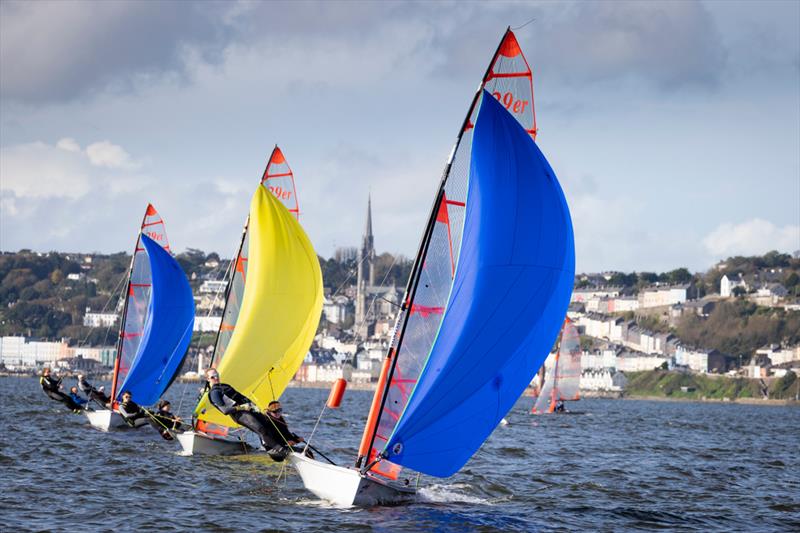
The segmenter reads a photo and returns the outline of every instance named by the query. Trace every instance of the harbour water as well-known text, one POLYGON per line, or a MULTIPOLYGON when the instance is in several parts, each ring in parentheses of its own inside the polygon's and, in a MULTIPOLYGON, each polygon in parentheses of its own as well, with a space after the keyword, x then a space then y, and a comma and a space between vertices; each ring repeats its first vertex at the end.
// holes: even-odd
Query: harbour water
MULTIPOLYGON (((150 427, 133 432, 103 434, 90 428, 84 416, 70 413, 44 396, 34 378, 1 378, 0 453, 3 487, 0 493, 0 522, 3 530, 127 530, 378 531, 608 531, 661 529, 695 531, 800 531, 800 409, 793 407, 608 400, 585 400, 570 407, 581 414, 533 417, 528 414, 531 399, 523 397, 509 416, 510 425, 498 427, 476 456, 456 475, 449 479, 421 478, 418 502, 406 506, 340 510, 320 502, 304 490, 294 471, 257 455, 228 458, 183 457, 177 444, 161 440, 150 427)), ((353 460, 371 395, 368 391, 348 391, 339 410, 327 411, 314 437, 313 444, 342 465, 353 460)), ((283 399, 291 429, 307 437, 327 396, 327 390, 288 389, 283 399)), ((191 412, 197 393, 197 384, 176 384, 168 395, 184 416, 191 412)))

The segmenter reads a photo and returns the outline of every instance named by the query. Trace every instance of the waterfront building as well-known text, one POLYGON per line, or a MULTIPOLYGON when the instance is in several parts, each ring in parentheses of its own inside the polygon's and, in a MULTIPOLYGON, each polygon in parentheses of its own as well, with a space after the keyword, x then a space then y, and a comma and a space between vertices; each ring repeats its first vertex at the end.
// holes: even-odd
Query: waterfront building
POLYGON ((5 336, 0 338, 0 361, 7 367, 11 369, 24 368, 31 368, 54 363, 58 359, 70 356, 68 344, 63 339, 59 342, 39 341, 20 336, 5 336))
POLYGON ((109 367, 113 366, 114 360, 116 356, 116 346, 89 347, 83 346, 83 347, 69 348, 69 357, 95 361, 101 365, 109 367))
POLYGON ((612 392, 622 392, 627 384, 627 379, 624 374, 613 369, 605 369, 591 369, 583 372, 580 379, 580 390, 585 391, 612 392))

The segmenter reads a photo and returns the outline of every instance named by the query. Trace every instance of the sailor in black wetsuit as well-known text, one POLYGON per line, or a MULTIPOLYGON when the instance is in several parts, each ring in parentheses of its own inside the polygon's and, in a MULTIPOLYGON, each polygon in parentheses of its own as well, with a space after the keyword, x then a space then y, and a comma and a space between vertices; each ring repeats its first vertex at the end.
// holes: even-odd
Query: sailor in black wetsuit
POLYGON ((160 400, 155 411, 148 411, 150 424, 154 427, 165 440, 174 440, 169 430, 181 430, 183 425, 180 418, 171 413, 171 405, 169 401, 165 400, 160 400))
MULTIPOLYGON (((219 411, 233 419, 236 423, 249 429, 260 436, 263 447, 269 451, 276 447, 281 448, 284 444, 264 414, 258 411, 257 407, 246 397, 227 384, 220 383, 219 375, 216 369, 211 368, 206 371, 206 375, 210 388, 208 394, 209 400, 219 411)), ((279 457, 272 458, 281 461, 285 455, 279 457)))
POLYGON ((143 418, 147 418, 147 415, 140 406, 133 401, 130 391, 124 391, 122 395, 122 401, 118 407, 118 411, 125 421, 130 427, 137 427, 137 421, 143 418))
MULTIPOLYGON (((273 434, 273 439, 282 443, 278 447, 274 447, 270 450, 270 454, 273 459, 278 460, 276 457, 282 455, 281 461, 289 454, 291 448, 299 452, 304 451, 302 446, 298 446, 305 439, 290 431, 287 423, 282 415, 283 411, 282 407, 279 401, 273 401, 269 403, 267 410, 267 419, 270 423, 270 428, 273 434)), ((314 458, 310 451, 307 451, 310 457, 314 458)))
POLYGON ((77 376, 77 384, 78 388, 89 400, 93 400, 104 406, 110 403, 110 398, 103 393, 104 387, 96 388, 87 381, 84 375, 79 373, 77 376))
POLYGON ((76 403, 66 394, 60 391, 62 379, 51 375, 50 367, 45 367, 42 372, 42 375, 40 379, 40 385, 47 396, 54 400, 65 404, 70 409, 77 413, 82 407, 76 403))

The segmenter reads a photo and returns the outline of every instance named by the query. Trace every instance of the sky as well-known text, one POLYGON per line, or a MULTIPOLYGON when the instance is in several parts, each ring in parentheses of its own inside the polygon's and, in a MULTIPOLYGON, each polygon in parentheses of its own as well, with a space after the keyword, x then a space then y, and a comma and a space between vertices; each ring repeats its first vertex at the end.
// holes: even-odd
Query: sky
POLYGON ((320 256, 330 257, 338 246, 357 246, 364 226, 367 198, 371 193, 376 249, 413 257, 443 168, 475 90, 507 25, 513 28, 533 71, 539 145, 560 179, 574 220, 577 271, 665 271, 683 266, 701 272, 727 256, 800 251, 800 2, 279 2, 89 2, 0 2, 0 250, 130 252, 146 205, 151 201, 163 215, 173 250, 196 248, 230 257, 235 251, 251 197, 274 144, 282 149, 296 176, 302 222, 320 256))

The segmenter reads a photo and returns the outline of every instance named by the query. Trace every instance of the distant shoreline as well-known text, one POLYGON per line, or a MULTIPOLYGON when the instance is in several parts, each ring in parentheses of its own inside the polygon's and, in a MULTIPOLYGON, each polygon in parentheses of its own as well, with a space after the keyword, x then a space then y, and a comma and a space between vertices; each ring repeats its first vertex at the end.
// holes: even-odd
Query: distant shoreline
MULTIPOLYGON (((619 399, 631 401, 687 402, 698 403, 712 403, 769 406, 791 406, 800 407, 800 401, 792 399, 727 398, 722 399, 714 398, 685 398, 661 396, 655 396, 628 394, 611 391, 588 391, 582 394, 582 398, 589 399, 619 399)), ((310 382, 289 381, 288 388, 329 390, 334 382, 310 382)), ((376 383, 347 383, 347 390, 374 391, 376 387, 376 383)), ((2 372, 0 378, 28 378, 37 376, 29 374, 17 374, 2 372)), ((179 378, 175 381, 186 383, 199 382, 199 379, 185 378, 179 378)), ((522 397, 533 397, 533 388, 528 388, 523 392, 522 397)))

